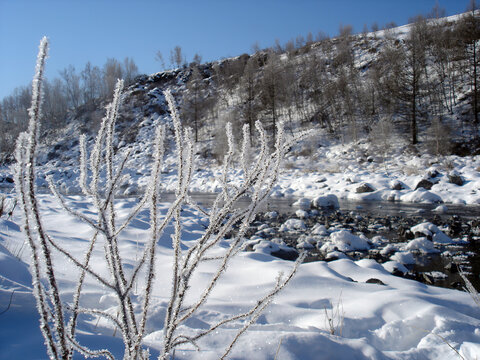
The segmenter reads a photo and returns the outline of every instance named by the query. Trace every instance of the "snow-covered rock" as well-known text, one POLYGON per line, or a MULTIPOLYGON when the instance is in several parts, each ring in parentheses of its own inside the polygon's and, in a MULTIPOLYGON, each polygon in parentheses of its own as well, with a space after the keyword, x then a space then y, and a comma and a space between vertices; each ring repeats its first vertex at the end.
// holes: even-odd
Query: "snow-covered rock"
POLYGON ((331 233, 328 241, 323 244, 320 249, 321 251, 326 253, 338 250, 344 252, 358 250, 366 250, 370 249, 370 245, 367 238, 363 236, 357 236, 348 231, 345 230, 342 230, 331 233))
POLYGON ((404 251, 400 251, 402 252, 397 252, 393 255, 390 258, 390 260, 398 262, 405 265, 414 264, 416 262, 414 257, 412 253, 410 252, 404 251))
POLYGON ((306 226, 303 220, 297 219, 295 219, 291 218, 293 219, 289 219, 284 223, 282 224, 279 230, 279 231, 283 232, 290 231, 294 231, 305 230, 306 226))
POLYGON ((436 253, 440 252, 439 250, 435 248, 433 242, 424 237, 420 237, 422 238, 417 238, 410 241, 405 245, 404 249, 408 251, 418 251, 425 254, 432 253, 436 253))
POLYGON ((339 208, 339 204, 337 196, 333 194, 330 194, 326 195, 317 197, 312 200, 312 207, 317 208, 322 208, 337 209, 339 208))
POLYGON ((313 228, 312 229, 311 234, 314 235, 326 236, 328 235, 328 231, 325 225, 319 224, 315 224, 313 228))
POLYGON ((431 239, 434 243, 447 244, 453 243, 453 240, 442 231, 435 225, 429 222, 425 222, 414 226, 410 229, 413 234, 422 234, 426 237, 431 239))
POLYGON ((311 207, 311 200, 307 198, 300 198, 291 205, 297 207, 301 210, 309 210, 311 207))
POLYGON ((442 198, 438 195, 422 188, 420 188, 416 190, 405 194, 400 197, 401 201, 404 201, 414 203, 428 203, 430 204, 443 203, 443 202, 442 198))

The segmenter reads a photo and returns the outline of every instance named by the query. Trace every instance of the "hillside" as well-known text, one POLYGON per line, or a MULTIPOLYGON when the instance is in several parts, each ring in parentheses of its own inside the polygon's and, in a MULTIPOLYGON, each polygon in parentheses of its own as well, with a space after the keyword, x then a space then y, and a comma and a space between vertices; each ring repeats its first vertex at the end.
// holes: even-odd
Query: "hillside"
MULTIPOLYGON (((341 37, 277 49, 271 49, 207 64, 191 64, 180 69, 140 76, 125 90, 117 128, 116 148, 118 153, 133 151, 127 166, 128 174, 121 188, 122 194, 133 195, 144 186, 151 152, 155 124, 166 123, 168 131, 172 131, 163 93, 167 89, 173 93, 184 123, 193 129, 196 140, 197 170, 192 191, 207 192, 218 191, 220 184, 210 181, 220 168, 226 146, 224 131, 226 122, 233 123, 234 134, 240 134, 242 125, 247 124, 253 129, 255 121, 260 120, 274 138, 274 126, 282 121, 290 134, 309 128, 315 130, 315 135, 306 142, 292 149, 285 164, 286 172, 273 194, 277 196, 316 196, 331 192, 344 199, 376 199, 418 202, 480 203, 478 184, 480 163, 475 155, 478 151, 478 128, 474 112, 477 91, 469 74, 476 69, 476 63, 471 64, 471 51, 478 51, 475 39, 468 43, 464 27, 477 26, 477 16, 468 13, 447 18, 431 20, 419 19, 411 25, 353 36, 346 28, 341 37), (433 195, 416 194, 418 184, 423 178, 431 182, 433 195), (371 185, 373 193, 357 193, 356 189, 365 181, 371 185), (462 186, 451 180, 454 175, 462 179, 462 186)), ((91 145, 107 102, 103 100, 97 108, 85 105, 71 111, 64 127, 56 128, 46 123, 40 155, 41 174, 51 174, 64 192, 74 194, 80 191, 74 180, 78 175, 78 138, 81 133, 89 134, 87 142, 91 145)), ((171 153, 164 166, 164 190, 171 192, 176 174, 169 171, 174 158, 171 153)), ((11 176, 5 167, 4 178, 11 176)), ((40 175, 39 185, 46 184, 40 175)), ((251 138, 255 144, 255 134, 252 130, 251 138)))

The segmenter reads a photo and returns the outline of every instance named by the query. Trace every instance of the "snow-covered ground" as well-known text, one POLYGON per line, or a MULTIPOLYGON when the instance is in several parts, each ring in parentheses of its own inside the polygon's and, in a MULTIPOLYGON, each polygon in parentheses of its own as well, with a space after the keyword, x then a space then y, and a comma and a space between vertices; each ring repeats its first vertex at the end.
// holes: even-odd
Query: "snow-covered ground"
MULTIPOLYGON (((391 275, 384 267, 371 260, 355 261, 343 259, 327 263, 317 262, 302 264, 295 278, 278 296, 256 323, 242 336, 230 359, 453 359, 457 358, 474 359, 480 357, 480 310, 468 294, 460 291, 433 287, 391 275)), ((10 220, 0 219, 0 313, 0 359, 43 359, 47 358, 38 326, 38 319, 31 290, 31 280, 26 263, 30 255, 20 229, 21 223, 18 212, 14 212, 10 220)), ((293 262, 280 260, 267 254, 259 247, 258 252, 241 252, 223 275, 221 283, 204 307, 186 326, 185 332, 192 334, 231 314, 247 310, 255 300, 273 288, 278 271, 288 272, 293 262)), ((152 353, 161 348, 162 326, 170 284, 169 280, 172 252, 170 236, 173 230, 169 228, 158 243, 157 279, 145 343, 152 348, 152 353)), ((89 227, 63 212, 50 195, 42 195, 40 205, 44 212, 45 225, 64 246, 80 258, 88 244, 83 241, 91 232, 89 227)), ((199 342, 200 352, 189 345, 176 352, 176 359, 217 359, 242 323, 234 323, 199 342)), ((94 317, 82 319, 80 340, 93 348, 110 348, 117 356, 121 356, 122 346, 113 328, 94 317)), ((133 263, 138 255, 137 247, 144 242, 148 215, 146 211, 141 213, 124 235, 121 252, 127 263, 133 263)), ((69 261, 56 254, 54 265, 60 275, 63 301, 70 301, 78 272, 69 261)), ((114 313, 116 305, 102 287, 88 281, 83 301, 114 313)), ((203 229, 202 216, 193 210, 184 212, 184 244, 189 247, 203 229)), ((195 294, 213 273, 215 264, 210 262, 203 265, 195 283, 195 294)), ((70 197, 69 202, 79 211, 88 211, 91 207, 82 197, 70 197)), ((123 199, 117 203, 120 214, 126 213, 135 200, 123 199)), ((104 268, 100 250, 94 254, 93 262, 100 273, 104 268)), ((140 302, 142 283, 138 283, 136 291, 140 302)))
MULTIPOLYGON (((431 203, 459 204, 480 205, 480 156, 434 156, 427 153, 424 149, 420 150, 421 154, 412 154, 401 137, 392 137, 390 149, 384 153, 372 141, 365 141, 355 144, 328 140, 328 136, 320 134, 311 141, 287 155, 282 174, 273 190, 272 197, 306 197, 311 199, 321 196, 331 194, 346 200, 377 200, 413 203, 431 203), (431 188, 417 187, 422 180, 430 182, 431 188), (366 185, 370 188, 367 192, 360 192, 359 188, 366 185), (309 156, 299 156, 303 150, 308 150, 309 156)), ((132 154, 127 164, 121 190, 124 195, 133 195, 142 191, 150 174, 150 166, 152 147, 151 140, 154 136, 154 125, 158 120, 147 119, 142 122, 136 142, 129 144, 121 144, 120 153, 130 150, 132 154)), ((76 180, 79 176, 78 161, 79 153, 77 144, 58 152, 55 158, 49 159, 50 146, 45 146, 40 152, 38 172, 38 185, 46 187, 45 175, 52 175, 54 180, 63 192, 73 194, 81 193, 76 180)), ((209 193, 219 192, 222 187, 220 179, 222 168, 211 159, 206 160, 197 154, 196 169, 190 188, 190 192, 209 193)), ((171 154, 166 158, 162 176, 164 191, 174 192, 176 184, 175 155, 171 154)), ((78 136, 78 132, 73 125, 62 135, 73 143, 78 136)), ((242 174, 241 170, 231 170, 229 178, 230 183, 240 182, 242 174)), ((3 167, 0 171, 0 181, 9 176, 12 177, 13 169, 3 167)), ((13 184, 2 182, 0 187, 4 187, 6 192, 13 189, 13 184)), ((198 153, 202 153, 202 144, 198 144, 198 153)))

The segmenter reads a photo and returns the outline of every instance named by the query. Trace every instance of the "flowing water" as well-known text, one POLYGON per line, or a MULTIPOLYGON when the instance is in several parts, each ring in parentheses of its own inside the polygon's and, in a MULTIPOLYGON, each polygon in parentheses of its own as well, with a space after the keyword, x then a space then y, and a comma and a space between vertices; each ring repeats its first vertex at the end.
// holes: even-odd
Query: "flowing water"
MULTIPOLYGON (((427 221, 439 224, 457 224, 460 232, 458 236, 468 240, 468 242, 459 246, 447 245, 439 247, 440 254, 419 254, 415 255, 416 264, 408 266, 411 276, 420 281, 438 286, 457 288, 463 288, 463 282, 458 272, 458 264, 467 273, 468 277, 477 289, 480 289, 480 234, 472 232, 468 225, 480 218, 480 206, 447 204, 441 211, 436 210, 438 204, 421 204, 375 201, 354 201, 340 200, 340 210, 331 212, 333 217, 342 220, 346 218, 357 217, 365 218, 372 225, 385 220, 392 224, 391 229, 374 233, 366 234, 368 238, 379 234, 394 242, 405 242, 398 233, 399 226, 409 227, 427 221), (455 256, 444 256, 449 253, 455 256)), ((297 208, 293 205, 297 198, 269 198, 263 206, 263 211, 276 211, 284 218, 293 217, 297 208)), ((192 194, 192 198, 200 205, 208 208, 213 202, 216 196, 215 194, 192 194)), ((326 212, 321 211, 323 217, 313 217, 309 222, 324 221, 326 212)), ((314 260, 322 258, 318 252, 314 250, 309 260, 314 260)), ((245 198, 239 202, 239 206, 245 206, 249 204, 249 199, 245 198)), ((164 200, 170 200, 173 195, 166 193, 164 200)), ((377 257, 377 261, 383 262, 389 259, 377 257)))

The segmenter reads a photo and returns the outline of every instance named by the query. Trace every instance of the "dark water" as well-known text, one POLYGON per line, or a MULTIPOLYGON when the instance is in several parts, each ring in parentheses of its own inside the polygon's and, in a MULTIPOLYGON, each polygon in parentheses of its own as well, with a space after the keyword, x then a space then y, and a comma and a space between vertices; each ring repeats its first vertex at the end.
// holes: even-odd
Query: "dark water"
MULTIPOLYGON (((369 237, 381 235, 393 242, 408 241, 399 237, 396 225, 401 224, 408 224, 412 226, 427 221, 435 223, 451 223, 453 218, 459 224, 466 224, 480 218, 480 206, 446 204, 446 210, 441 212, 434 211, 439 204, 418 204, 394 202, 372 201, 353 201, 339 200, 340 206, 338 213, 364 217, 372 224, 387 218, 393 222, 392 230, 373 234, 365 234, 369 237)), ((466 272, 467 276, 476 288, 480 290, 480 236, 468 236, 470 242, 460 246, 449 245, 438 247, 443 254, 446 250, 456 257, 443 256, 439 254, 419 254, 415 256, 416 264, 408 266, 410 272, 417 280, 438 286, 454 288, 463 288, 463 282, 458 272, 458 265, 466 272), (437 274, 442 272, 442 276, 431 276, 437 274)), ((292 205, 298 198, 269 198, 263 206, 263 211, 275 211, 287 218, 292 217, 298 208, 292 205)), ((216 198, 216 194, 192 194, 192 198, 200 205, 208 208, 216 198)), ((246 198, 239 201, 239 206, 247 206, 251 200, 246 198)), ((173 194, 165 194, 164 201, 173 200, 173 194)), ((311 257, 314 261, 319 253, 314 250, 311 257)), ((465 230, 459 237, 467 237, 465 230)), ((389 259, 376 259, 381 262, 389 259)))
MULTIPOLYGON (((352 201, 339 199, 340 211, 347 212, 352 211, 361 215, 366 214, 374 216, 390 215, 391 216, 420 216, 426 219, 433 219, 435 215, 444 218, 456 215, 463 219, 471 219, 480 218, 480 205, 461 205, 445 204, 448 210, 444 213, 440 213, 433 211, 439 204, 422 204, 384 201, 352 201)), ((293 213, 299 209, 292 205, 299 199, 294 197, 282 198, 268 198, 263 206, 263 211, 276 211, 281 214, 286 214, 293 213)), ((202 206, 209 207, 218 195, 209 193, 191 193, 192 199, 202 206)), ((167 193, 162 195, 163 201, 171 201, 175 198, 174 194, 167 193)), ((250 198, 244 198, 239 201, 239 206, 247 206, 250 202, 250 198)))
POLYGON ((353 201, 339 200, 341 211, 354 211, 360 213, 366 213, 374 215, 380 215, 403 216, 405 217, 414 215, 423 217, 426 219, 433 219, 436 215, 444 218, 456 215, 463 219, 471 219, 480 218, 480 205, 464 205, 444 204, 447 209, 445 213, 434 212, 434 209, 438 207, 438 204, 422 204, 395 202, 379 201, 353 201))

